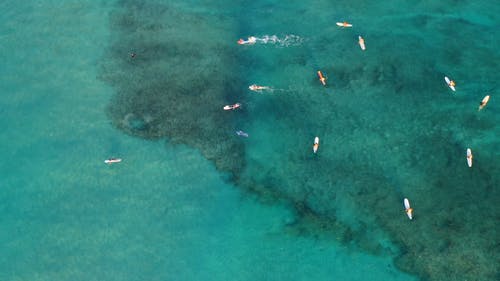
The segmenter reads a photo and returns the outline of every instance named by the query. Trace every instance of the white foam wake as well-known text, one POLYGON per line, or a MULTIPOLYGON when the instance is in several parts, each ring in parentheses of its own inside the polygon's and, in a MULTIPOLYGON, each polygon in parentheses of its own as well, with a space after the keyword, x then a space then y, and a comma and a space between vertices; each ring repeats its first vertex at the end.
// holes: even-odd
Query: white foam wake
POLYGON ((257 42, 263 44, 273 44, 278 46, 285 47, 297 45, 299 45, 303 42, 303 38, 299 36, 295 35, 291 34, 293 35, 284 35, 286 36, 280 38, 276 35, 265 35, 261 37, 256 37, 257 42))

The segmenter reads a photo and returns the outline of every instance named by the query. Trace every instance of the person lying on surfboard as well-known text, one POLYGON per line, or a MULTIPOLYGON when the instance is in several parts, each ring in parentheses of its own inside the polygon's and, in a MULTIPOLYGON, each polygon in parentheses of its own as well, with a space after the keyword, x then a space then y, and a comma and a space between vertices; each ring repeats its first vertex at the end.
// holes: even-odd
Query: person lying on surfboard
POLYGON ((453 91, 456 91, 455 86, 455 81, 451 80, 449 77, 445 76, 444 79, 449 88, 453 91))
POLYGON ((469 167, 472 167, 473 156, 472 152, 470 148, 468 148, 466 153, 467 157, 466 155, 467 159, 467 163, 469 167))
POLYGON ((233 110, 238 108, 242 105, 239 103, 237 103, 233 105, 227 105, 222 108, 225 110, 233 110))
POLYGON ((345 22, 337 22, 336 24, 341 27, 352 27, 352 24, 349 23, 344 21, 345 22))
POLYGON ((360 46, 360 48, 364 51, 366 49, 365 44, 364 38, 360 36, 358 36, 358 42, 360 46))
POLYGON ((318 69, 317 74, 321 83, 325 86, 326 86, 326 79, 323 75, 321 71, 319 71, 318 69))
POLYGON ((254 84, 252 85, 250 85, 249 88, 251 91, 258 91, 267 90, 271 88, 267 86, 261 86, 254 84))
POLYGON ((412 215, 413 209, 411 208, 407 208, 409 209, 406 209, 407 216, 411 219, 412 219, 412 215))
POLYGON ((411 208, 409 200, 406 198, 404 198, 404 203, 405 211, 409 219, 412 220, 413 214, 412 216, 413 209, 411 208))
POLYGON ((319 137, 315 137, 313 147, 313 153, 316 153, 319 147, 319 137))
POLYGON ((486 105, 488 102, 490 98, 490 96, 488 95, 486 96, 485 96, 481 102, 480 101, 478 111, 482 110, 486 105))
POLYGON ((241 45, 248 44, 255 44, 257 40, 257 38, 253 36, 249 37, 248 36, 248 40, 246 40, 246 41, 240 38, 237 42, 237 43, 241 45))

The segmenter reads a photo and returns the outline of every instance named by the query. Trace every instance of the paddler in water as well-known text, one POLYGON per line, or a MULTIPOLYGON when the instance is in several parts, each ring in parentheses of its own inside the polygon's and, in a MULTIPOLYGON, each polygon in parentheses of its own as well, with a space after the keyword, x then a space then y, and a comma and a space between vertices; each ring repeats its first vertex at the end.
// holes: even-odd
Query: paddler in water
POLYGON ((321 71, 318 70, 317 73, 319 79, 321 83, 325 86, 326 86, 326 79, 323 75, 321 71))

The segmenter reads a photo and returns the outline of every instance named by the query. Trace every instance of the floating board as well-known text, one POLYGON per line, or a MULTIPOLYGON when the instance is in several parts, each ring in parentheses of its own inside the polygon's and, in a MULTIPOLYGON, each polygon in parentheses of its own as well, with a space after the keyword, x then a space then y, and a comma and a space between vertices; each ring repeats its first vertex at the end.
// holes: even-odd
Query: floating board
POLYGON ((358 36, 358 41, 360 48, 364 51, 366 49, 364 39, 360 36, 358 36))
POLYGON ((316 153, 319 147, 319 137, 315 137, 314 142, 313 148, 313 152, 316 153))
POLYGON ((122 161, 122 159, 118 158, 109 158, 111 159, 107 159, 103 162, 107 164, 118 163, 122 161))
POLYGON ((488 102, 490 98, 490 96, 488 95, 484 97, 482 101, 481 101, 479 106, 478 111, 483 109, 486 105, 488 102))
POLYGON ((444 79, 446 83, 450 88, 450 89, 454 91, 456 90, 454 86, 450 85, 451 81, 448 77, 445 76, 444 79))
POLYGON ((473 156, 470 148, 467 148, 467 163, 469 167, 472 167, 472 162, 473 156))
POLYGON ((411 208, 410 205, 409 200, 406 198, 404 198, 404 203, 405 209, 407 209, 411 208))
POLYGON ((411 220, 412 218, 412 210, 408 199, 406 198, 404 198, 404 202, 405 210, 409 219, 411 220))
POLYGON ((342 27, 352 27, 352 24, 350 24, 346 22, 337 22, 336 25, 342 27))

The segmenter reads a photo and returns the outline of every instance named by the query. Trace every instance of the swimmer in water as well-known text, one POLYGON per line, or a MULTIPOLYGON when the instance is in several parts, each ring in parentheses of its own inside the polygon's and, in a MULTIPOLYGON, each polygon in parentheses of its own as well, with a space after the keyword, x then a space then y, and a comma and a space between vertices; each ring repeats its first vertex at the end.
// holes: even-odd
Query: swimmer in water
POLYGON ((246 137, 250 136, 248 134, 248 133, 243 132, 243 131, 240 130, 235 133, 239 136, 246 137))

